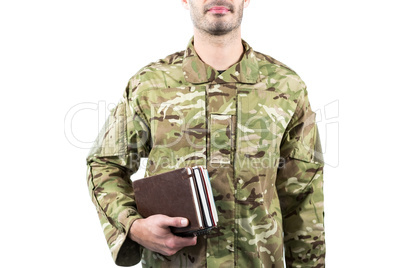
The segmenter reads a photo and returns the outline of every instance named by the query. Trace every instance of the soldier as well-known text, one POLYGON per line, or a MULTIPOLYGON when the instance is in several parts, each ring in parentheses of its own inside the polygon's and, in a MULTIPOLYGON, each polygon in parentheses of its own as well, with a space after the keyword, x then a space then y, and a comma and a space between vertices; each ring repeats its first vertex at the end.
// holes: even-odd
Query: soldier
POLYGON ((183 6, 189 10, 194 26, 194 35, 186 49, 144 67, 130 79, 122 100, 111 114, 88 157, 88 187, 115 263, 124 266, 136 265, 141 259, 143 267, 276 267, 320 267, 324 267, 325 251, 323 213, 323 163, 314 112, 310 108, 305 84, 295 72, 275 59, 255 51, 241 38, 241 24, 243 9, 249 5, 250 0, 182 0, 183 6), (218 227, 206 235, 188 238, 173 236, 168 226, 185 227, 189 222, 184 218, 173 218, 163 215, 142 218, 137 212, 130 176, 138 169, 140 157, 148 157, 146 177, 186 166, 201 165, 208 169, 219 217, 218 227))

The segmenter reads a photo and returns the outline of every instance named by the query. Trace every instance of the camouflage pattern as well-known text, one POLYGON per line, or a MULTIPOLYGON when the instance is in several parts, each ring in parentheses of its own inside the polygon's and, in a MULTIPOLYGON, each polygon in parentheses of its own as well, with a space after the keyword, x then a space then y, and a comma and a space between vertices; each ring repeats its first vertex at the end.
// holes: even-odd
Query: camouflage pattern
POLYGON ((323 215, 323 164, 315 118, 308 101, 305 84, 294 71, 270 57, 254 51, 243 41, 245 52, 241 60, 221 74, 201 61, 195 52, 191 40, 187 49, 145 67, 130 79, 123 99, 111 115, 88 158, 88 183, 92 200, 96 206, 106 238, 116 265, 133 265, 141 260, 143 267, 286 267, 312 267, 324 267, 325 251, 323 215), (149 157, 145 176, 157 174, 185 166, 202 165, 208 168, 219 217, 218 227, 209 234, 199 237, 196 246, 184 248, 173 256, 163 256, 143 248, 126 237, 128 231, 133 221, 142 217, 136 211, 135 199, 131 186, 130 175, 136 171, 141 157, 149 157))

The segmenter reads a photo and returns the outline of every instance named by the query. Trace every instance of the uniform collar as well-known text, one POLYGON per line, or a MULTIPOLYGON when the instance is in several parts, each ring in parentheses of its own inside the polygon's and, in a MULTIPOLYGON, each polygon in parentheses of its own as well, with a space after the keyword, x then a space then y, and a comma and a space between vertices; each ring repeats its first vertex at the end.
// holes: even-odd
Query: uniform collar
POLYGON ((218 71, 206 64, 200 59, 195 50, 193 44, 193 37, 189 43, 187 48, 184 54, 183 67, 184 76, 187 82, 197 84, 210 82, 223 83, 228 83, 232 82, 253 84, 259 81, 259 68, 256 56, 252 48, 243 40, 242 41, 244 48, 244 52, 241 60, 219 75, 218 71))

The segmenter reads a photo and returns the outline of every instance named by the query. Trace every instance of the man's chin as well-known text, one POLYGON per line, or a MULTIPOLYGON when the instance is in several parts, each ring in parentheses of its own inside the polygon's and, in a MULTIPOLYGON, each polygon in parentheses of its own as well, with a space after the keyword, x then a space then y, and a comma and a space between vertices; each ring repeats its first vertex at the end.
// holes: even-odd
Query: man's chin
POLYGON ((216 30, 212 31, 208 31, 209 34, 215 36, 222 36, 227 34, 231 31, 223 30, 216 30))

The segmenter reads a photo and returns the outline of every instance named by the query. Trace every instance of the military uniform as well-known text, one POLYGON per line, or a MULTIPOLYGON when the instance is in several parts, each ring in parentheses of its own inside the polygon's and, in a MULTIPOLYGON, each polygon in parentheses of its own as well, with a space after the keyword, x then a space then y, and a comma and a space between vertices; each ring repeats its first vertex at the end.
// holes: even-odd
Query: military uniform
POLYGON ((323 164, 315 116, 310 107, 305 85, 296 73, 286 66, 270 57, 254 51, 247 43, 243 41, 244 53, 240 61, 221 74, 201 61, 195 51, 191 40, 186 50, 169 56, 164 59, 146 66, 130 79, 123 98, 111 114, 99 136, 88 158, 88 187, 99 216, 106 239, 116 264, 125 266, 134 265, 141 259, 143 267, 284 267, 283 252, 284 247, 287 267, 323 267, 325 256, 323 213, 323 164), (142 217, 137 212, 130 176, 138 169, 140 157, 149 157, 145 176, 157 174, 186 166, 201 165, 208 168, 219 217, 218 227, 209 234, 198 238, 196 246, 184 248, 172 256, 165 256, 148 250, 131 241, 127 236, 131 223, 142 217))

